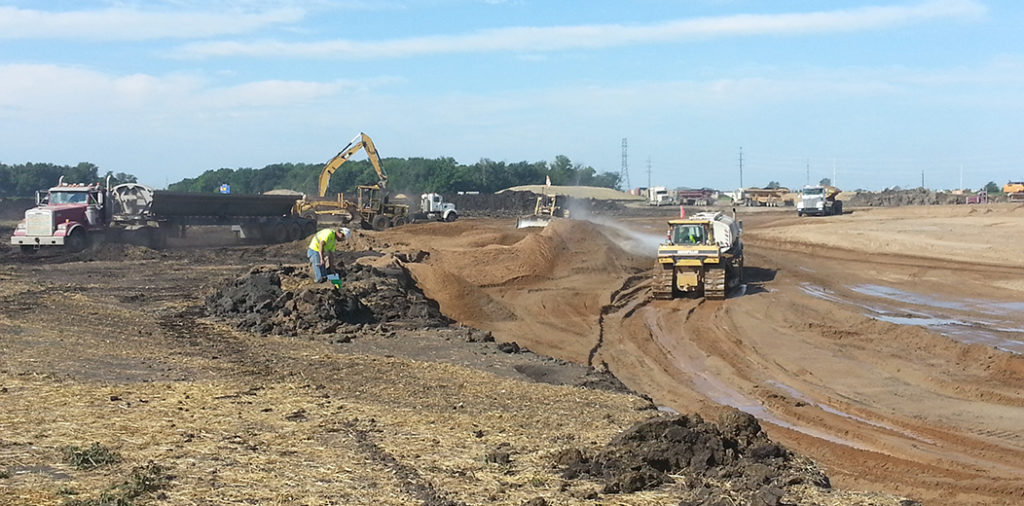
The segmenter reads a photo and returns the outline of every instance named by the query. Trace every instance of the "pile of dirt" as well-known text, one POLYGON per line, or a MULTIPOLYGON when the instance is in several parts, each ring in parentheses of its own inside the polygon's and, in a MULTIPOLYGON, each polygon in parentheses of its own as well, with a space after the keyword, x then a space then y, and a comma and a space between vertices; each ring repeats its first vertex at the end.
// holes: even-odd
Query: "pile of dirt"
POLYGON ((399 265, 381 268, 357 263, 346 266, 340 273, 341 289, 329 284, 312 284, 304 269, 295 266, 255 267, 246 275, 234 280, 206 298, 205 307, 209 314, 233 319, 237 328, 260 334, 274 334, 292 336, 303 334, 338 334, 350 336, 363 330, 365 325, 382 324, 400 324, 412 326, 431 327, 448 325, 450 321, 440 313, 437 303, 425 297, 404 268, 399 265), (285 290, 282 285, 295 288, 285 290))
POLYGON ((808 460, 798 457, 789 450, 769 439, 753 416, 739 411, 731 411, 724 414, 717 424, 706 422, 697 414, 656 417, 639 423, 617 436, 602 449, 591 455, 575 447, 563 450, 554 457, 566 480, 587 476, 604 481, 604 493, 630 493, 650 489, 678 480, 683 482, 686 496, 681 504, 740 504, 779 505, 790 486, 830 487, 829 479, 808 460))
POLYGON ((917 205, 942 205, 963 203, 964 196, 932 191, 925 188, 918 188, 914 189, 887 189, 881 192, 859 192, 843 204, 848 206, 865 207, 883 207, 917 205))
MULTIPOLYGON (((446 197, 447 201, 454 203, 460 215, 467 216, 506 218, 532 214, 535 210, 538 194, 528 191, 506 191, 501 193, 493 194, 454 195, 446 197)), ((625 206, 620 202, 607 200, 574 198, 566 196, 558 198, 560 206, 570 209, 573 213, 596 214, 614 214, 623 210, 625 206)))

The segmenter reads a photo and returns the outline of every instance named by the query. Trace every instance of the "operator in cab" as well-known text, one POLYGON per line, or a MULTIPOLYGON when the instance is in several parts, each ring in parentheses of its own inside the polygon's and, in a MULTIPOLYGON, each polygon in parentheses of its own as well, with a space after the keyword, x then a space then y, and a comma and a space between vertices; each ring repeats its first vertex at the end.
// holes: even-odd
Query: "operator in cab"
POLYGON ((336 266, 334 255, 337 247, 338 241, 347 241, 351 234, 351 230, 346 227, 340 227, 336 229, 326 228, 319 231, 314 235, 308 246, 307 255, 311 263, 314 281, 318 283, 322 282, 327 278, 327 270, 336 266))

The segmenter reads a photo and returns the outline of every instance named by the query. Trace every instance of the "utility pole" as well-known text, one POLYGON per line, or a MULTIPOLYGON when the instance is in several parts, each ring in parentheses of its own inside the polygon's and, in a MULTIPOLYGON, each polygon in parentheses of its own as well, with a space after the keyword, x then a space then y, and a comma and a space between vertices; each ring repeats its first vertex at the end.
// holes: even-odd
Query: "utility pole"
POLYGON ((921 175, 921 188, 925 188, 925 172, 922 168, 921 175))
POLYGON ((743 156, 742 147, 740 147, 739 152, 739 177, 740 189, 744 188, 743 181, 743 156))
POLYGON ((961 164, 960 167, 960 178, 959 185, 958 189, 962 190, 964 189, 963 180, 963 164, 961 164))
POLYGON ((622 138, 621 147, 621 157, 620 182, 624 182, 627 191, 631 189, 631 184, 629 179, 628 162, 628 147, 627 138, 622 138))
POLYGON ((836 160, 834 157, 833 162, 833 177, 831 182, 833 187, 834 185, 836 188, 838 184, 837 179, 837 169, 836 160))
POLYGON ((809 176, 809 159, 806 159, 806 169, 805 167, 806 172, 805 181, 805 185, 809 186, 809 181, 810 183, 809 176))
POLYGON ((647 166, 648 186, 649 192, 652 185, 652 179, 651 181, 652 174, 652 170, 651 159, 649 156, 647 159, 647 166))

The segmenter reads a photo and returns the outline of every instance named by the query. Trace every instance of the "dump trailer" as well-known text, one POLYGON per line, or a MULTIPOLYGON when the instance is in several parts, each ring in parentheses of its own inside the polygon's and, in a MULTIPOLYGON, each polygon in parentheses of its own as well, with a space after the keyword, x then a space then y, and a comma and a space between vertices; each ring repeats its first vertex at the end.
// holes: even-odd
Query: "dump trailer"
POLYGON ((820 185, 815 186, 805 186, 802 191, 797 206, 797 210, 798 216, 811 215, 825 216, 834 215, 842 215, 843 211, 842 202, 836 198, 840 192, 838 188, 832 186, 820 185))
POLYGON ((100 184, 69 184, 60 179, 58 185, 37 196, 37 206, 25 212, 25 218, 17 227, 10 241, 28 254, 44 246, 56 246, 79 252, 90 243, 107 242, 123 242, 140 244, 155 248, 165 247, 168 236, 183 236, 188 227, 202 225, 232 226, 241 238, 256 239, 266 242, 282 242, 299 239, 316 231, 316 221, 295 214, 296 198, 288 195, 227 195, 157 191, 147 186, 133 183, 112 187, 100 184))
POLYGON ((669 220, 666 241, 659 246, 653 282, 653 297, 660 299, 671 299, 684 294, 703 294, 706 299, 725 299, 727 290, 742 283, 743 247, 741 239, 741 224, 733 217, 720 212, 700 212, 685 218, 669 220))

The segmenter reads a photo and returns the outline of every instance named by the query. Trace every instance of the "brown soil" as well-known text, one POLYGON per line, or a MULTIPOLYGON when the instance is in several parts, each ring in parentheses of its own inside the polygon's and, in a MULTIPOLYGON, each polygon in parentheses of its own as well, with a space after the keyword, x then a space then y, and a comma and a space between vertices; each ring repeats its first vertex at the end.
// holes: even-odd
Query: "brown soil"
POLYGON ((144 500, 333 504, 583 504, 596 500, 625 504, 901 504, 900 495, 935 504, 1013 504, 1024 498, 1024 360, 1018 347, 1024 326, 1019 234, 1011 234, 1022 210, 1011 206, 857 210, 841 217, 797 219, 794 212, 758 212, 745 217, 746 286, 723 301, 651 301, 647 276, 665 218, 620 218, 619 222, 558 220, 545 229, 515 230, 513 220, 475 219, 412 225, 380 233, 358 232, 347 257, 341 291, 309 283, 301 244, 165 250, 113 245, 72 257, 57 255, 25 259, 6 247, 0 257, 0 504, 56 504, 69 497, 92 497, 152 460, 174 478, 144 500), (116 450, 121 461, 86 472, 61 461, 62 448, 98 443, 116 450))

